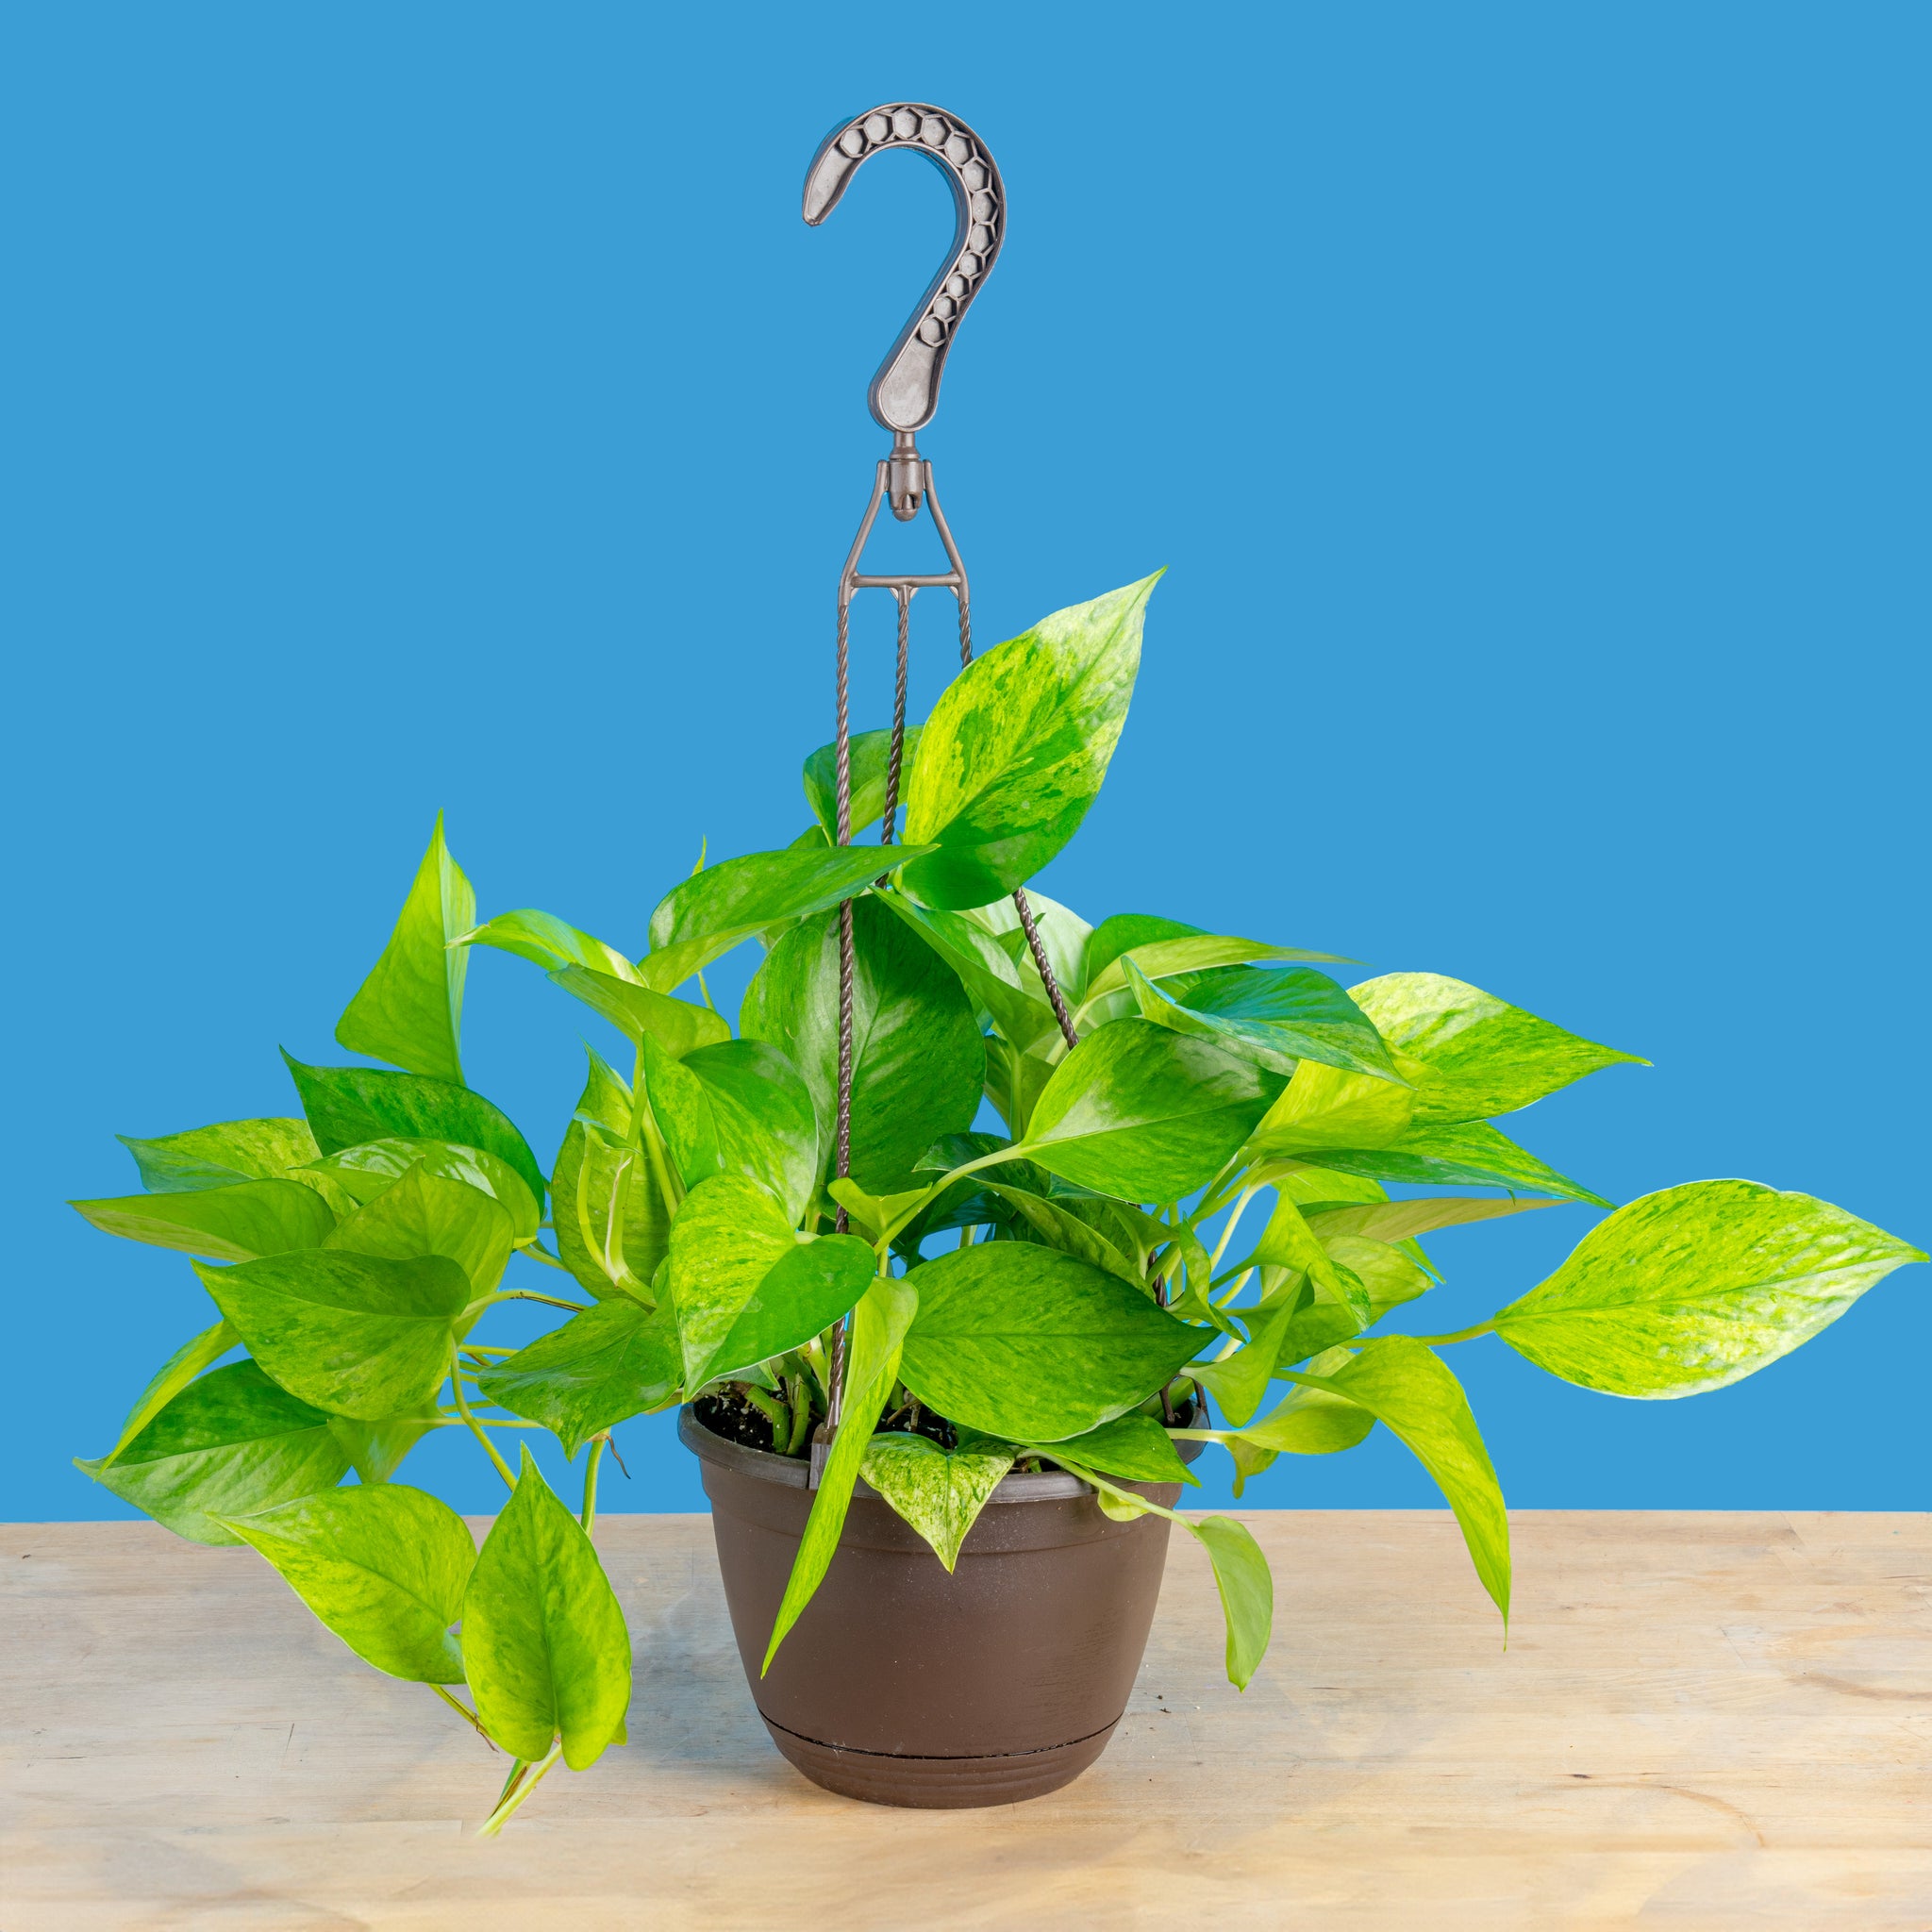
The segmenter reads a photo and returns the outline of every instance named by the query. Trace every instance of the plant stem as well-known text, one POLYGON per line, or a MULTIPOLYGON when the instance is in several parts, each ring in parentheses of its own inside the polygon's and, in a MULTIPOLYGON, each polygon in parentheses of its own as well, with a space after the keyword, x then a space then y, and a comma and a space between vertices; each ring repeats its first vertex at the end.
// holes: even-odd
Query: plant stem
POLYGON ((788 1439, 791 1424, 791 1418, 786 1407, 765 1391, 750 1384, 741 1383, 735 1385, 747 1402, 765 1417, 772 1431, 774 1446, 788 1439))
POLYGON ((465 1341, 461 1345, 462 1351, 473 1356, 487 1357, 506 1357, 518 1353, 516 1349, 498 1346, 475 1344, 465 1341))
POLYGON ((1462 1330, 1439 1335, 1411 1338, 1427 1345, 1444 1345, 1478 1338, 1493 1332, 1492 1319, 1462 1330))
MULTIPOLYGON (((1235 1230, 1248 1204, 1260 1190, 1251 1187, 1242 1191, 1237 1200, 1210 1257, 1210 1271, 1218 1269, 1235 1230)), ((1210 1281, 1210 1290, 1214 1284, 1210 1281)))
POLYGON ((508 1821, 523 1804, 560 1757, 562 1747, 560 1740, 554 1743, 544 1757, 534 1766, 512 1792, 508 1791, 490 1817, 475 1834, 478 1838, 497 1836, 508 1821))
POLYGON ((497 1749, 476 1714, 455 1696, 443 1685, 430 1684, 429 1688, 475 1730, 493 1750, 497 1749))
POLYGON ((518 1252, 544 1265, 566 1273, 571 1272, 562 1260, 541 1245, 541 1237, 533 1237, 528 1242, 515 1244, 518 1252))
POLYGON ((605 1442, 603 1435, 591 1439, 588 1450, 581 1517, 581 1525, 588 1536, 595 1524, 598 1467, 605 1442))
POLYGON ((568 1310, 574 1313, 588 1311, 591 1305, 579 1304, 530 1291, 504 1291, 491 1297, 492 1303, 509 1299, 523 1299, 568 1310))
POLYGON ((801 1373, 790 1377, 789 1396, 791 1411, 791 1427, 784 1454, 795 1456, 800 1454, 808 1436, 810 1427, 810 1391, 807 1374, 801 1373))
POLYGON ((455 1373, 455 1356, 453 1345, 450 1383, 458 1414, 475 1435, 508 1487, 514 1491, 516 1479, 482 1425, 471 1413, 462 1391, 460 1374, 455 1373))

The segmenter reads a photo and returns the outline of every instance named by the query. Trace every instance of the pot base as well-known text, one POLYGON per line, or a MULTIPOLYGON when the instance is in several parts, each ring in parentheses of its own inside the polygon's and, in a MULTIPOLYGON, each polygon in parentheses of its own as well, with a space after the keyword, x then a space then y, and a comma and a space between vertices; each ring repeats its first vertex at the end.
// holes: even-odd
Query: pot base
POLYGON ((1015 1803, 1047 1794, 1074 1781, 1100 1757, 1114 1732, 1118 1720, 1088 1738, 1038 1751, 971 1757, 916 1757, 837 1747, 802 1737, 766 1718, 762 1719, 780 1754, 810 1781, 836 1794, 874 1804, 920 1808, 974 1808, 1015 1803))

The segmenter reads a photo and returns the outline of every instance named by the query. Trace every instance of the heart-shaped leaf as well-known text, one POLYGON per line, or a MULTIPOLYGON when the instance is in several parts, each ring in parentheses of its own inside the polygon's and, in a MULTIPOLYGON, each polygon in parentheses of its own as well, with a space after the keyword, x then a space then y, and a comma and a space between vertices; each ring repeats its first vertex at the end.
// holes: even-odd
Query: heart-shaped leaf
POLYGON ((148 1140, 118 1137, 134 1157, 144 1189, 158 1193, 225 1187, 242 1180, 275 1177, 291 1168, 315 1159, 319 1152, 306 1120, 271 1117, 225 1123, 148 1140))
POLYGON ((1199 1487, 1199 1480, 1176 1453, 1167 1431, 1151 1415, 1132 1410, 1077 1437, 1051 1446, 1050 1453, 1057 1461, 1063 1456, 1083 1466, 1128 1481, 1199 1487))
POLYGON ((470 1282, 472 1302, 495 1291, 512 1250, 513 1224, 508 1212, 491 1195, 463 1182, 436 1174, 420 1162, 331 1231, 323 1247, 380 1258, 406 1260, 439 1255, 458 1263, 470 1282))
POLYGON ((541 1208, 522 1174, 497 1156, 477 1148, 436 1140, 391 1137, 342 1148, 317 1160, 308 1170, 291 1173, 290 1179, 324 1177, 338 1185, 358 1206, 373 1202, 405 1174, 414 1170, 467 1186, 495 1201, 508 1216, 515 1240, 526 1241, 538 1234, 541 1208))
POLYGON ((139 1241, 225 1261, 239 1261, 318 1245, 335 1224, 335 1217, 318 1192, 290 1181, 266 1178, 184 1191, 70 1202, 70 1206, 101 1230, 139 1241))
POLYGON ((682 1367, 675 1310, 669 1299, 654 1311, 625 1297, 603 1302, 482 1373, 481 1391, 487 1399, 554 1431, 571 1458, 585 1441, 620 1422, 667 1406, 678 1393, 682 1367))
POLYGON ((386 1484, 338 1489, 294 1500, 253 1515, 225 1517, 224 1525, 265 1557, 322 1623, 373 1667, 405 1680, 440 1684, 464 1682, 462 1654, 449 1627, 462 1613, 465 1591, 476 1558, 475 1545, 462 1519, 435 1496, 409 1487, 386 1484))
POLYGON ((861 1466, 860 1477, 926 1541, 949 1574, 954 1570, 963 1539, 1015 1459, 1014 1446, 969 1435, 950 1453, 925 1437, 888 1432, 871 1437, 861 1466))

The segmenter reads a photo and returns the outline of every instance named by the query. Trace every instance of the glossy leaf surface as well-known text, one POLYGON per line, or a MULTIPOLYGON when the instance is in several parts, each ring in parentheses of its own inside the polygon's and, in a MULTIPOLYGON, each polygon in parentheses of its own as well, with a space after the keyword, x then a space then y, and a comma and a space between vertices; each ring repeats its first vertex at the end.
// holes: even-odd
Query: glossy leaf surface
POLYGON ((69 1203, 83 1217, 102 1231, 146 1243, 219 1260, 239 1261, 318 1245, 335 1224, 335 1217, 318 1192, 291 1181, 265 1179, 237 1182, 224 1187, 69 1203))
POLYGON ((961 1424, 1012 1441, 1052 1442, 1083 1434, 1130 1408, 1163 1386, 1195 1354, 1208 1335, 1167 1315, 1146 1293, 1070 1256, 1030 1243, 994 1241, 941 1255, 918 1269, 919 1313, 906 1340, 901 1371, 907 1386, 927 1405, 961 1424))
POLYGON ((1391 1243, 1444 1228, 1555 1206, 1547 1199, 1518 1200, 1485 1196, 1437 1196, 1310 1208, 1306 1214, 1310 1225, 1324 1241, 1332 1235, 1365 1237, 1391 1243))
POLYGON ((440 812, 430 841, 386 948, 338 1023, 335 1039, 343 1047, 441 1081, 462 1084, 458 1044, 468 951, 455 941, 475 925, 475 894, 446 849, 440 812))
POLYGON ((1460 981, 1434 974, 1410 973, 1383 975, 1352 989, 1355 998, 1391 1046, 1419 1062, 1425 1071, 1416 1082, 1414 1121, 1420 1125, 1474 1122, 1519 1109, 1592 1072, 1614 1063, 1648 1064, 1634 1056, 1587 1041, 1460 981))
POLYGON ((648 1038, 675 1058, 698 1047, 729 1040, 729 1025, 708 1008, 610 974, 575 965, 550 973, 551 979, 601 1015, 635 1043, 648 1038))
MULTIPOLYGON (((971 1003, 956 975, 886 908, 868 897, 854 904, 854 992, 851 1174, 869 1192, 893 1191, 936 1138, 969 1128, 980 1103, 986 1051, 971 1003)), ((818 1115, 820 1159, 828 1171, 834 1155, 839 1022, 839 932, 836 913, 808 921, 780 938, 746 990, 740 1032, 777 1047, 804 1077, 818 1115)))
POLYGON ((328 1490, 256 1514, 224 1518, 224 1525, 263 1556, 322 1623, 373 1667, 405 1680, 441 1684, 464 1681, 462 1653, 449 1627, 458 1617, 477 1552, 462 1518, 437 1498, 414 1488, 386 1484, 328 1490))
POLYGON ((466 1088, 409 1074, 352 1067, 327 1068, 305 1065, 284 1053, 312 1131, 323 1155, 392 1138, 439 1141, 491 1153, 516 1171, 541 1203, 545 1188, 544 1175, 522 1135, 500 1109, 466 1088))
POLYGON ((327 1412, 375 1422, 419 1407, 435 1391, 447 1370, 458 1320, 472 1299, 470 1280, 458 1262, 440 1257, 397 1260, 319 1249, 221 1268, 193 1264, 209 1292, 262 1366, 284 1388, 327 1412))
POLYGON ((472 1301, 495 1291, 512 1250, 513 1225, 509 1215, 494 1197, 460 1181, 435 1174, 420 1162, 331 1231, 323 1247, 399 1261, 438 1255, 457 1262, 469 1280, 472 1301))
POLYGON ((1448 1126, 1412 1128, 1386 1147, 1358 1150, 1324 1149, 1306 1155, 1312 1163, 1357 1174, 1403 1183, 1491 1185, 1605 1207, 1610 1203, 1561 1174, 1484 1122, 1448 1126))
POLYGON ((554 1431, 571 1458, 588 1439, 627 1418, 666 1407, 679 1392, 681 1363, 675 1310, 668 1299, 654 1310, 625 1297, 602 1303, 484 1371, 479 1381, 484 1397, 554 1431))
POLYGON ((778 1048, 761 1040, 738 1040, 696 1048, 678 1060, 651 1042, 641 1053, 652 1112, 680 1177, 687 1189, 714 1174, 736 1174, 759 1181, 778 1198, 793 1225, 802 1221, 822 1172, 819 1129, 813 1097, 798 1071, 778 1048))
POLYGON ((689 1193, 671 1224, 669 1283, 675 1308, 686 1390, 693 1394, 717 1374, 770 1358, 811 1339, 849 1310, 875 1274, 876 1258, 868 1244, 851 1236, 807 1237, 796 1233, 778 1200, 758 1183, 741 1175, 721 1175, 703 1181, 689 1193))
POLYGON ((253 1360, 212 1370, 174 1396, 108 1466, 104 1458, 75 1463, 83 1472, 184 1539, 210 1544, 232 1544, 240 1541, 218 1518, 254 1513, 291 1498, 329 1489, 346 1474, 350 1459, 329 1425, 329 1417, 275 1384, 253 1360))
MULTIPOLYGON (((849 835, 855 838, 883 819, 892 731, 888 728, 852 734, 848 741, 850 790, 849 835)), ((823 745, 805 761, 802 777, 806 797, 828 841, 838 840, 836 742, 823 745)), ((902 801, 921 734, 921 725, 908 723, 902 738, 900 793, 902 801)))
POLYGON ((1227 1051, 1287 1077, 1305 1059, 1391 1080, 1399 1079, 1377 1031, 1336 981, 1309 968, 1258 969, 1247 966, 1229 966, 1174 975, 1157 985, 1129 958, 1122 962, 1141 1017, 1175 1031, 1211 1041, 1227 1051))
POLYGON ((458 944, 481 944, 503 950, 536 964, 550 974, 574 965, 624 980, 635 980, 638 974, 627 957, 616 948, 550 914, 532 908, 520 908, 498 916, 459 935, 458 944))
POLYGON ((919 906, 900 892, 888 891, 874 895, 876 903, 883 906, 930 947, 960 981, 974 1006, 985 1011, 1005 1040, 1023 1050, 1038 1041, 1058 1037, 1058 1022, 1036 971, 1023 979, 1020 969, 994 934, 984 925, 958 912, 937 910, 919 906))
POLYGON ((939 848, 906 866, 908 888, 925 905, 946 908, 977 908, 1003 897, 1047 863, 1070 840, 1098 792, 1126 714, 1139 664, 1143 612, 1155 577, 1047 617, 1030 631, 996 646, 965 669, 943 692, 928 719, 907 781, 907 840, 939 848))
POLYGON ((152 1139, 118 1137, 134 1157, 144 1189, 158 1193, 225 1187, 242 1180, 268 1178, 315 1158, 319 1151, 305 1119, 265 1118, 224 1123, 152 1139))
POLYGON ((1614 1394, 1649 1398, 1678 1397, 1725 1386, 1784 1356, 1837 1319, 1863 1292, 1900 1265, 1927 1258, 1908 1244, 1825 1202, 1741 1180, 1714 1180, 1675 1187, 1634 1201, 1597 1224, 1552 1276, 1492 1318, 1496 1332, 1520 1355, 1569 1381, 1614 1394))
POLYGON ((495 1521, 476 1559, 462 1604, 462 1651, 479 1718, 499 1747, 527 1760, 541 1759, 560 1734, 564 1762, 571 1770, 586 1770, 623 1732, 631 1690, 631 1648, 621 1609, 590 1540, 575 1517, 550 1491, 525 1447, 515 1490, 495 1521))
POLYGON ((1172 1441, 1158 1421, 1144 1413, 1132 1410, 1077 1437, 1042 1448, 1057 1460, 1063 1456, 1078 1464, 1119 1478, 1154 1484, 1178 1484, 1198 1487, 1200 1482, 1175 1450, 1172 1441))
POLYGON ((240 1343, 239 1334, 225 1318, 189 1340, 167 1359, 150 1380, 129 1412, 114 1446, 99 1466, 113 1464, 123 1451, 171 1401, 223 1355, 240 1343))
POLYGON ((480 1148, 434 1140, 391 1137, 342 1148, 319 1159, 308 1170, 291 1172, 291 1179, 321 1175, 339 1185, 358 1206, 370 1204, 404 1175, 414 1171, 465 1185, 497 1203, 508 1215, 516 1240, 534 1238, 541 1222, 539 1202, 522 1173, 502 1158, 480 1148))
POLYGON ((1284 1086, 1280 1077, 1218 1048, 1137 1018, 1118 1022, 1085 1038, 1058 1069, 1037 1103, 1026 1135, 1026 1152, 1040 1164, 1075 1183, 1132 1201, 1170 1201, 1203 1186, 1247 1138, 1284 1086))

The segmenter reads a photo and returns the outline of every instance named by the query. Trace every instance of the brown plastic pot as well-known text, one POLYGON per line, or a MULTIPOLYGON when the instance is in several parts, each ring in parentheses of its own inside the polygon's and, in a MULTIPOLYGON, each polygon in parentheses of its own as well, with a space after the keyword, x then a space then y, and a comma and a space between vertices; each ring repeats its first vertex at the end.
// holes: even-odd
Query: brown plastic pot
MULTIPOLYGON (((763 1677, 758 1670, 812 1502, 805 1462, 731 1443, 705 1427, 687 1406, 680 1415, 679 1437, 700 1458, 730 1615, 752 1695, 778 1751, 808 1778, 831 1791, 874 1803, 921 1807, 981 1807, 1041 1795, 1067 1784, 1100 1757, 1124 1712, 1146 1643, 1164 1567, 1170 1524, 1158 1516, 1111 1523, 1087 1486, 1062 1473, 1008 1475, 976 1519, 950 1575, 922 1539, 868 1486, 858 1485, 828 1574, 763 1677)), ((1179 1485, 1124 1485, 1171 1508, 1179 1485)), ((1202 1444, 1176 1444, 1191 1458, 1202 1444)))

